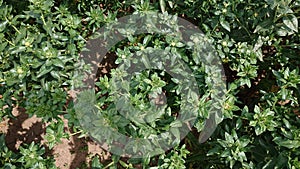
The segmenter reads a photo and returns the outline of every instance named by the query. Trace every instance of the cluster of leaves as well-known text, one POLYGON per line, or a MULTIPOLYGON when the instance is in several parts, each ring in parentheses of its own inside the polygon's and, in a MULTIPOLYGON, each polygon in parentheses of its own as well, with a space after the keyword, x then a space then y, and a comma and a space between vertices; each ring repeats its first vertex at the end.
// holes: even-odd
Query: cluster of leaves
POLYGON ((54 7, 53 1, 39 1, 33 0, 20 14, 14 15, 15 10, 12 6, 1 3, 1 29, 2 43, 1 54, 1 91, 3 91, 3 97, 1 100, 1 107, 7 104, 10 106, 1 113, 10 113, 13 105, 26 108, 28 114, 32 115, 34 114, 42 118, 46 121, 56 118, 61 112, 63 107, 66 102, 67 96, 64 86, 69 86, 73 83, 73 79, 76 75, 75 69, 80 67, 77 52, 80 47, 84 45, 84 39, 79 33, 80 28, 79 24, 81 21, 79 17, 73 15, 64 7, 54 7), (12 97, 16 98, 13 101, 12 97))
POLYGON ((45 148, 38 145, 33 142, 29 145, 23 145, 19 148, 21 152, 17 153, 16 153, 10 150, 9 149, 5 144, 5 136, 1 133, 0 140, 0 151, 1 149, 0 158, 0 164, 2 168, 16 169, 18 168, 27 169, 31 168, 42 169, 56 169, 56 167, 53 158, 45 156, 45 148))
POLYGON ((233 0, 231 1, 186 1, 182 2, 176 1, 166 1, 165 8, 193 19, 204 31, 206 35, 212 38, 225 67, 226 71, 228 86, 227 100, 224 104, 226 118, 208 143, 204 144, 211 148, 207 153, 198 156, 199 163, 195 161, 204 168, 209 167, 223 168, 227 166, 231 168, 299 168, 299 146, 299 112, 299 53, 300 45, 298 29, 300 1, 251 1, 233 0))
MULTIPOLYGON (((80 72, 88 69, 78 54, 85 44, 86 39, 100 27, 107 23, 114 21, 116 17, 137 12, 161 11, 168 17, 167 13, 174 14, 189 20, 201 28, 220 56, 226 73, 228 88, 223 106, 224 119, 207 143, 200 144, 193 134, 189 134, 180 146, 159 157, 129 160, 124 162, 117 156, 113 156, 111 165, 105 167, 116 168, 120 166, 133 169, 135 164, 142 163, 144 168, 209 168, 300 168, 300 109, 299 105, 300 93, 299 55, 300 47, 299 23, 300 0, 267 0, 263 1, 251 0, 208 1, 178 0, 133 0, 127 1, 89 0, 74 1, 30 0, 21 2, 13 0, 8 2, 0 0, 0 117, 12 117, 11 111, 14 106, 24 107, 29 115, 36 115, 46 121, 56 120, 47 129, 45 138, 48 142, 48 147, 52 148, 65 135, 62 122, 58 115, 66 113, 65 117, 69 119, 69 125, 78 131, 82 131, 69 99, 68 91, 81 85, 80 72)), ((206 93, 208 89, 204 67, 193 60, 181 42, 171 37, 141 35, 128 38, 127 42, 118 44, 113 50, 118 56, 116 63, 130 64, 129 59, 133 53, 152 48, 156 48, 175 51, 190 65, 196 76, 200 92, 203 96, 200 107, 205 113, 205 105, 209 104, 209 94, 206 93)), ((176 92, 178 88, 168 75, 161 72, 145 71, 134 78, 136 83, 131 84, 131 103, 141 110, 147 110, 150 100, 148 95, 156 96, 167 90, 167 101, 171 111, 176 113, 181 101, 176 92)), ((0 136, 1 152, 0 157, 1 165, 10 168, 32 168, 54 168, 52 159, 45 157, 43 148, 33 143, 20 149, 20 153, 14 153, 5 146, 3 134, 0 136)), ((138 125, 130 128, 128 120, 120 122, 107 112, 107 115, 121 132, 130 135, 156 133, 159 120, 152 123, 156 130, 145 129, 138 125)), ((101 108, 117 99, 104 95, 111 92, 109 77, 102 77, 97 85, 102 90, 97 94, 106 97, 97 101, 97 106, 101 108)), ((203 128, 204 121, 199 121, 195 126, 200 132, 203 128)), ((92 167, 103 168, 95 157, 92 167)), ((161 127, 172 126, 173 119, 161 127)), ((167 116, 166 121, 174 116, 167 116)))
MULTIPOLYGON (((0 118, 15 118, 12 113, 13 107, 22 107, 26 109, 26 113, 31 116, 35 115, 42 118, 43 122, 50 122, 46 130, 45 140, 47 148, 52 149, 55 144, 59 142, 61 138, 67 137, 67 133, 65 133, 63 123, 59 115, 63 115, 68 112, 71 112, 65 116, 70 119, 69 123, 70 127, 83 132, 73 113, 68 92, 80 85, 82 81, 77 70, 85 70, 89 68, 80 58, 79 53, 85 44, 85 39, 97 28, 116 17, 113 13, 105 12, 105 9, 99 7, 100 1, 96 2, 87 2, 75 3, 72 1, 33 0, 18 2, 20 1, 5 1, 1 0, 0 3, 0 66, 0 118), (88 6, 88 9, 82 6, 88 6)), ((17 166, 17 168, 23 167, 28 168, 52 168, 47 164, 48 158, 44 153, 44 149, 34 144, 20 148, 18 153, 13 153, 6 147, 4 150, 4 141, 0 141, 3 146, 3 153, 1 157, 1 166, 10 167, 17 166)))

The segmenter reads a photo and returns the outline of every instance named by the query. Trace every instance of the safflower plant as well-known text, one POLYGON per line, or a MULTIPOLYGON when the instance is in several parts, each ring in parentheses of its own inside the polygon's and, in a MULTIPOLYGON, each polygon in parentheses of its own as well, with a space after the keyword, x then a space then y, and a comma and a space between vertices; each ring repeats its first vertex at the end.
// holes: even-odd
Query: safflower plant
MULTIPOLYGON (((173 147, 167 151, 157 150, 158 154, 145 156, 141 158, 123 158, 117 153, 112 153, 109 164, 103 163, 98 156, 93 158, 91 164, 86 164, 86 168, 238 168, 300 168, 300 114, 299 110, 300 86, 299 64, 300 44, 299 24, 300 4, 299 0, 275 0, 271 1, 241 0, 215 1, 169 0, 140 0, 118 1, 96 0, 88 1, 84 0, 76 1, 46 0, 6 1, 0 0, 0 115, 2 119, 14 119, 12 112, 13 107, 22 107, 29 116, 36 116, 42 119, 43 123, 50 123, 46 130, 46 143, 33 142, 29 144, 22 144, 18 151, 12 151, 7 147, 5 134, 0 135, 0 166, 4 168, 56 168, 54 157, 44 150, 57 146, 62 138, 69 138, 70 134, 63 129, 62 115, 68 121, 68 125, 76 133, 80 133, 78 137, 93 137, 93 133, 79 122, 85 115, 76 113, 76 107, 68 92, 84 85, 82 73, 92 70, 90 66, 80 54, 98 29, 110 23, 115 23, 117 18, 136 13, 142 14, 156 12, 162 17, 171 18, 175 16, 185 19, 197 26, 203 33, 216 52, 224 69, 226 86, 221 104, 222 115, 218 116, 218 122, 214 131, 208 139, 200 140, 204 137, 201 133, 208 125, 209 109, 212 105, 209 79, 212 75, 207 73, 208 66, 194 58, 191 49, 194 45, 190 43, 184 44, 178 37, 153 34, 142 34, 130 36, 112 47, 109 52, 117 57, 111 61, 116 65, 124 65, 123 70, 138 62, 146 64, 143 59, 133 60, 155 50, 175 52, 191 69, 198 88, 199 98, 191 98, 197 101, 197 111, 200 115, 190 127, 190 131, 181 140, 178 128, 184 124, 177 120, 177 113, 185 100, 180 97, 180 82, 173 78, 171 74, 158 69, 146 69, 130 76, 130 83, 125 79, 124 86, 118 86, 118 82, 126 77, 122 72, 122 67, 114 67, 109 73, 97 75, 94 90, 90 92, 96 97, 91 97, 90 93, 83 93, 82 97, 86 96, 89 104, 106 118, 100 119, 111 125, 120 133, 135 138, 144 137, 170 130, 169 139, 173 141, 173 147), (145 112, 141 119, 133 114, 125 116, 118 114, 113 109, 122 108, 122 97, 116 94, 128 91, 127 102, 131 103, 134 109, 145 112), (151 106, 156 105, 158 109, 153 111, 151 106)), ((143 151, 134 146, 128 146, 131 152, 143 151)), ((102 123, 93 120, 90 125, 97 125, 102 123)), ((169 55, 169 60, 173 59, 174 55, 169 55)), ((152 152, 146 147, 145 152, 152 152)))

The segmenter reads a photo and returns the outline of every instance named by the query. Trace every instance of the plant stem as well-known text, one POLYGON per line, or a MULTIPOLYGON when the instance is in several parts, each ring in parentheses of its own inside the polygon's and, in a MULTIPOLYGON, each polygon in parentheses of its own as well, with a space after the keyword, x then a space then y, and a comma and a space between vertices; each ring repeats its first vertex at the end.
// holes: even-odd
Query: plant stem
POLYGON ((79 131, 71 134, 69 135, 72 136, 73 136, 77 134, 82 133, 82 130, 79 131))
POLYGON ((15 46, 15 44, 8 40, 9 39, 4 38, 6 42, 7 41, 10 45, 15 46))
POLYGON ((102 169, 106 169, 115 163, 113 162, 110 163, 106 166, 102 169))

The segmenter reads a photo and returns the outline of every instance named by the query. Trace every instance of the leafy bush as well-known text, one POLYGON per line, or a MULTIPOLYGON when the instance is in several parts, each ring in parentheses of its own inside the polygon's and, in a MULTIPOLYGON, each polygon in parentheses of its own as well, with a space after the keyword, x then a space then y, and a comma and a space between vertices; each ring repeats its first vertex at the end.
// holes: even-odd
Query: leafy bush
MULTIPOLYGON (((216 50, 222 61, 226 76, 227 89, 222 107, 223 113, 222 121, 208 141, 200 144, 202 135, 197 132, 202 130, 206 120, 199 121, 192 130, 180 143, 177 139, 177 147, 161 155, 142 159, 132 159, 125 161, 117 155, 112 157, 112 162, 108 167, 132 168, 140 164, 145 168, 300 168, 300 136, 299 121, 300 78, 299 69, 300 39, 299 28, 300 0, 267 0, 263 1, 249 0, 212 1, 172 0, 134 0, 126 1, 88 0, 72 1, 32 0, 19 2, 14 0, 8 2, 0 0, 0 97, 1 117, 14 118, 11 112, 13 107, 24 107, 30 116, 35 115, 42 118, 44 122, 52 122, 47 130, 46 140, 50 149, 63 137, 68 137, 63 133, 60 115, 64 115, 69 121, 69 126, 85 135, 86 131, 79 125, 69 91, 81 86, 83 78, 80 73, 91 69, 79 55, 89 38, 99 28, 107 23, 115 22, 115 18, 134 13, 146 13, 152 11, 164 12, 162 16, 176 15, 190 21, 199 27, 216 50)), ((190 66, 195 74, 202 98, 199 106, 204 113, 210 102, 208 78, 204 66, 191 58, 191 53, 176 38, 144 34, 131 37, 115 46, 110 52, 117 55, 116 64, 130 64, 129 58, 135 53, 153 48, 177 51, 190 66)), ((173 113, 181 102, 176 92, 178 85, 172 81, 170 76, 159 71, 145 71, 136 76, 130 90, 130 101, 141 110, 147 110, 152 98, 167 90, 167 101, 173 113)), ((44 150, 35 144, 21 147, 19 153, 14 153, 6 147, 3 134, 1 140, 1 165, 8 168, 19 167, 29 168, 35 165, 39 168, 55 168, 50 157, 45 157, 44 150)), ((158 120, 152 123, 153 130, 148 126, 136 125, 132 127, 127 119, 119 119, 109 111, 114 107, 105 108, 105 113, 120 132, 144 136, 165 130, 158 120)), ((100 77, 96 84, 99 90, 95 92, 99 98, 96 104, 100 109, 119 98, 110 97, 112 79, 117 77, 118 69, 113 69, 109 75, 100 77)), ((169 127, 173 125, 173 116, 168 116, 164 119, 169 127)), ((99 161, 96 157, 92 162, 95 169, 99 161)), ((177 132, 173 131, 176 139, 177 132)))
POLYGON ((50 157, 46 157, 45 154, 45 148, 38 145, 33 142, 29 145, 25 145, 20 147, 20 153, 15 153, 8 149, 5 144, 5 138, 3 134, 1 134, 0 139, 0 148, 1 152, 0 156, 1 162, 1 167, 6 168, 14 169, 19 168, 25 169, 29 168, 48 169, 54 169, 56 168, 54 162, 54 160, 50 157))

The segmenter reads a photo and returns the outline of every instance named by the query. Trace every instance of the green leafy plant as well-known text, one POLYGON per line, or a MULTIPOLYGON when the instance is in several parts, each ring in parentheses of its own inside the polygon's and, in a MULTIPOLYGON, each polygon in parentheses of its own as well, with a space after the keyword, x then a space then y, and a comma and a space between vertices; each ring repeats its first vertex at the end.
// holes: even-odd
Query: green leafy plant
POLYGON ((33 142, 29 145, 23 145, 19 148, 20 152, 19 153, 15 153, 11 151, 6 147, 5 142, 5 138, 3 134, 1 134, 0 139, 1 148, 0 146, 1 153, 0 155, 1 165, 1 166, 5 168, 11 168, 15 169, 18 168, 27 169, 31 168, 48 169, 54 169, 56 168, 53 159, 49 157, 45 157, 45 148, 38 145, 33 142))
MULTIPOLYGON (((88 133, 80 124, 69 92, 83 85, 81 73, 91 69, 82 59, 79 54, 93 34, 99 28, 107 23, 115 22, 117 17, 140 13, 145 14, 157 11, 163 13, 159 16, 170 24, 176 21, 175 15, 190 21, 202 30, 206 39, 215 47, 217 54, 221 59, 226 75, 227 87, 224 100, 221 105, 223 112, 222 116, 216 116, 220 123, 214 133, 206 142, 199 144, 206 137, 197 133, 211 124, 205 122, 209 115, 212 104, 211 97, 214 93, 210 90, 212 74, 207 74, 207 69, 215 69, 209 66, 204 66, 190 50, 198 42, 195 38, 189 43, 185 44, 175 36, 163 36, 155 34, 144 34, 131 36, 114 46, 110 52, 118 56, 114 63, 129 67, 136 63, 134 54, 138 55, 143 64, 148 65, 146 53, 158 49, 172 53, 171 60, 178 57, 188 64, 195 76, 201 98, 197 98, 198 114, 201 118, 197 119, 189 134, 180 143, 177 128, 186 124, 176 120, 176 114, 185 100, 178 94, 183 90, 179 82, 167 73, 160 70, 145 70, 132 76, 131 83, 123 83, 122 89, 129 88, 127 101, 131 103, 136 110, 147 112, 142 114, 148 124, 142 123, 138 116, 128 115, 128 119, 115 112, 115 102, 122 106, 123 100, 113 94, 118 92, 115 82, 123 78, 122 70, 115 69, 105 76, 97 77, 95 97, 87 94, 87 100, 95 99, 93 105, 104 114, 103 120, 125 135, 135 137, 144 137, 172 129, 170 133, 171 139, 177 147, 158 157, 146 157, 142 159, 123 159, 114 154, 109 165, 100 164, 98 157, 93 158, 91 168, 168 168, 286 168, 296 169, 300 167, 300 136, 299 126, 300 109, 299 104, 300 94, 299 53, 300 47, 299 24, 300 4, 299 0, 267 0, 263 1, 249 0, 208 1, 176 0, 132 0, 128 1, 104 0, 56 1, 50 0, 0 1, 0 118, 15 118, 11 111, 15 107, 23 107, 30 116, 36 115, 46 122, 50 123, 46 130, 46 147, 53 148, 61 138, 67 137, 61 119, 62 114, 68 121, 68 125, 78 137, 87 137, 88 133), (155 111, 149 108, 163 100, 156 101, 157 96, 166 96, 166 105, 160 107, 161 111, 155 111)), ((18 152, 11 151, 5 144, 5 135, 0 135, 0 159, 2 168, 55 168, 52 157, 45 154, 44 148, 37 143, 22 145, 18 152)), ((126 30, 117 30, 124 34, 126 30)), ((89 123, 94 126, 100 123, 89 123)))

